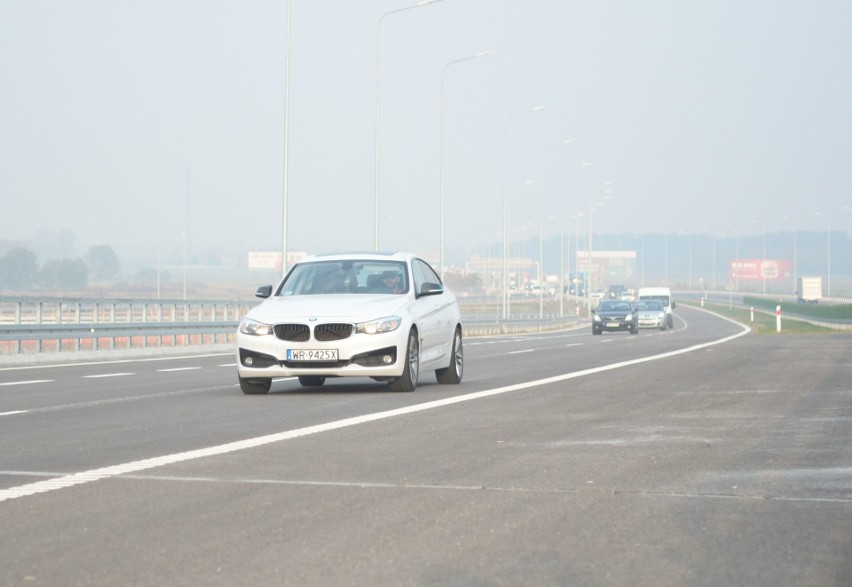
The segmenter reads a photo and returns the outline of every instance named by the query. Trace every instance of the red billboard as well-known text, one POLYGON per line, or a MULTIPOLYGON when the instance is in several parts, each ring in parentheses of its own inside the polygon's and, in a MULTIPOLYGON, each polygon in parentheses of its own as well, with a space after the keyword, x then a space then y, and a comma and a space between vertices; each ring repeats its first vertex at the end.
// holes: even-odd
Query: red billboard
POLYGON ((729 266, 729 275, 731 279, 748 280, 783 280, 792 278, 792 264, 789 260, 769 259, 735 259, 730 261, 729 266))

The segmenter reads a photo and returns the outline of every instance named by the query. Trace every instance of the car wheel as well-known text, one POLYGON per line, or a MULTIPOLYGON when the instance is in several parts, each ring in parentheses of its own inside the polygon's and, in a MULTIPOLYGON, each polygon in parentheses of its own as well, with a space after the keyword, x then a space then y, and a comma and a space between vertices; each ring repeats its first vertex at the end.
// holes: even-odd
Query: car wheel
POLYGON ((670 315, 667 319, 667 327, 671 329, 675 328, 674 327, 673 321, 673 317, 671 316, 670 315))
POLYGON ((635 335, 638 334, 639 331, 638 327, 633 327, 630 329, 630 333, 635 335))
POLYGON ((592 330, 592 334, 595 335, 599 335, 601 334, 601 330, 597 329, 593 327, 592 330))
POLYGON ((663 322, 660 327, 661 332, 662 331, 666 331, 667 329, 667 324, 664 322, 663 322))
POLYGON ((453 341, 452 352, 450 358, 450 363, 448 367, 443 369, 437 369, 436 372, 437 381, 442 384, 456 384, 460 383, 462 379, 464 366, 463 357, 462 332, 460 327, 457 327, 454 336, 453 341))
POLYGON ((264 394, 268 393, 271 387, 271 378, 246 378, 238 377, 241 390, 245 394, 249 395, 260 394, 264 394))
POLYGON ((392 391, 399 392, 407 392, 414 391, 417 384, 419 372, 419 345, 416 332, 413 328, 409 333, 407 347, 406 360, 403 372, 401 376, 389 382, 389 386, 392 391))
POLYGON ((318 387, 323 385, 326 378, 321 376, 299 376, 298 379, 300 384, 304 387, 318 387))

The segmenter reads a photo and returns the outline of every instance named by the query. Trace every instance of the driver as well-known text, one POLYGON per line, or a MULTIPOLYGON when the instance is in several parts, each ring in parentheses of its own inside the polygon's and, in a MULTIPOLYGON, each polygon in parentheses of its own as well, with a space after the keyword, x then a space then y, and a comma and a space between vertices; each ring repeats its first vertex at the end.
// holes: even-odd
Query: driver
POLYGON ((401 273, 394 271, 386 271, 383 273, 382 282, 384 287, 391 293, 397 294, 402 293, 404 290, 402 286, 401 273))

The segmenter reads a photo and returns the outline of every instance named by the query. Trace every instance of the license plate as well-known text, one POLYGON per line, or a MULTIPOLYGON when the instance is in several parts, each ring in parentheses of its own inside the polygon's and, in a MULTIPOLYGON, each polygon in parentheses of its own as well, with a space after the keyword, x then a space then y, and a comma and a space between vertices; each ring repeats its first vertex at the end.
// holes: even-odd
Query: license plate
POLYGON ((610 328, 615 328, 619 327, 619 323, 617 322, 608 322, 606 326, 610 328))
POLYGON ((338 361, 338 349, 287 349, 287 361, 338 361))

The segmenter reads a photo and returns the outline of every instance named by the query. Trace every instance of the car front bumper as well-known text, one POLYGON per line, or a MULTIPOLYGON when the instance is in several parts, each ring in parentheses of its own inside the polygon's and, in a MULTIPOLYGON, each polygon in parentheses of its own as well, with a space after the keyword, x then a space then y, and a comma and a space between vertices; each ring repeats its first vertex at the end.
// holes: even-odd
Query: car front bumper
POLYGON ((318 342, 314 340, 303 342, 284 341, 272 335, 254 336, 238 333, 236 357, 239 376, 243 378, 273 378, 307 376, 340 377, 397 377, 402 375, 406 360, 407 330, 399 329, 393 332, 373 335, 355 334, 346 339, 330 342, 318 342), (336 360, 287 360, 288 350, 336 351, 336 360))

